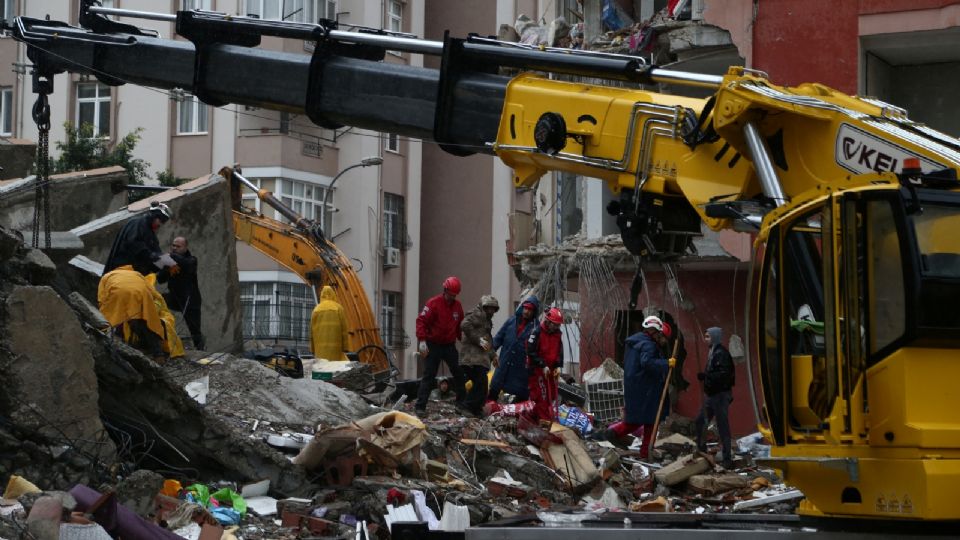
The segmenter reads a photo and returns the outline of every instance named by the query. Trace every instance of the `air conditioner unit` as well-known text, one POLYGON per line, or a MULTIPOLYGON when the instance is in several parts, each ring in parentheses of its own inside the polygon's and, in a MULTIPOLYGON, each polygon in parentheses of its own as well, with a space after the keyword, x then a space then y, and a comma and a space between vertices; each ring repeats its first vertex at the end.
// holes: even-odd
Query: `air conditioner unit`
POLYGON ((383 259, 383 267, 387 268, 398 267, 400 263, 400 250, 397 248, 388 247, 384 248, 383 259))

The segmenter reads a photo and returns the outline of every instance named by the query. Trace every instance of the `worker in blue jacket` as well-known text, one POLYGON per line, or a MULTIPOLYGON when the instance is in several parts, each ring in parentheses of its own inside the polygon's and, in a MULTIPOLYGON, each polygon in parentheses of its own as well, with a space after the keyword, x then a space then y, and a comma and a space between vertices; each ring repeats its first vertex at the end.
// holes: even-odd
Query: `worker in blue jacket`
POLYGON ((494 401, 498 399, 501 391, 514 395, 517 401, 526 401, 529 396, 529 389, 528 384, 529 374, 526 365, 526 343, 532 330, 537 326, 537 318, 539 314, 539 300, 534 296, 529 296, 517 309, 514 316, 504 323, 493 338, 493 350, 499 351, 499 359, 491 383, 489 394, 489 399, 494 401))

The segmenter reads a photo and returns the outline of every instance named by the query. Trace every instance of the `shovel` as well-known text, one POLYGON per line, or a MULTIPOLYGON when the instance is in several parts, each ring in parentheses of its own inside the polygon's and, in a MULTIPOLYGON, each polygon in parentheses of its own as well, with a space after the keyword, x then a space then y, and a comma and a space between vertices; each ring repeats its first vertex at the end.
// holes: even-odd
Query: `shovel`
MULTIPOLYGON (((668 390, 672 374, 674 368, 670 367, 664 383, 655 420, 652 431, 649 437, 644 437, 649 441, 647 451, 648 455, 653 448, 657 438, 660 420, 663 407, 668 390)), ((678 338, 674 344, 672 358, 676 358, 677 353, 680 340, 678 338)))

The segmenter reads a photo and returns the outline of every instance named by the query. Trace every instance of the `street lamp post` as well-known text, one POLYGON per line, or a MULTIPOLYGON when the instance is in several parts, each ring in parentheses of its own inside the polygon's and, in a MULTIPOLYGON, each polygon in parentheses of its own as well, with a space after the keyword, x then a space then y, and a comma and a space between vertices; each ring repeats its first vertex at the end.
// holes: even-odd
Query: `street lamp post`
MULTIPOLYGON (((384 160, 381 157, 377 156, 363 158, 360 162, 345 168, 336 175, 327 187, 323 197, 322 208, 324 213, 328 212, 327 204, 329 196, 333 189, 335 183, 344 173, 358 167, 380 166, 384 160)), ((329 231, 324 231, 325 234, 329 234, 329 231)))

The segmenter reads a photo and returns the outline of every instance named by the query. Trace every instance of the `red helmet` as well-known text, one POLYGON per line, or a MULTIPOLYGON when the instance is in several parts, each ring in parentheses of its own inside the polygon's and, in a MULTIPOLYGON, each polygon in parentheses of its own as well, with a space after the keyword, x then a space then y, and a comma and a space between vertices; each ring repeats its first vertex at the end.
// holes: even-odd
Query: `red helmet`
POLYGON ((546 320, 555 324, 559 325, 563 324, 564 320, 563 315, 560 309, 556 308, 550 308, 546 314, 546 320))
POLYGON ((667 339, 671 338, 673 333, 672 327, 669 323, 665 322, 661 322, 663 327, 662 332, 667 339))
POLYGON ((443 290, 455 296, 460 294, 461 290, 461 283, 459 279, 454 276, 450 276, 444 280, 443 285, 443 290))

